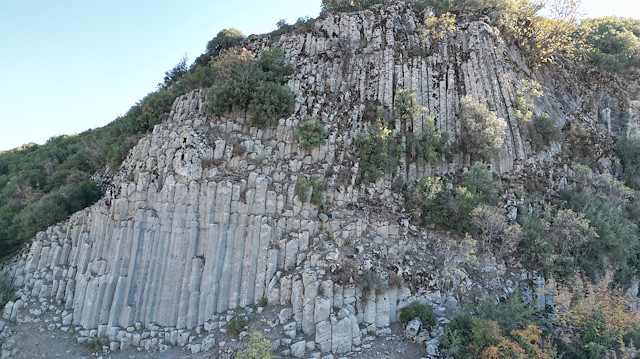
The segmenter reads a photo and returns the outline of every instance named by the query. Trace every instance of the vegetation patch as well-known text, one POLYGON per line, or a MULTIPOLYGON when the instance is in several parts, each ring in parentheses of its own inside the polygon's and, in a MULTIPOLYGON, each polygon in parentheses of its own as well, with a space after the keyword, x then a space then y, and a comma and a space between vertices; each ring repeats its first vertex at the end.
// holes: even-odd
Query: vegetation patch
POLYGON ((0 269, 0 309, 4 308, 7 302, 15 300, 17 296, 16 297, 15 287, 12 286, 9 280, 5 271, 0 269))
POLYGON ((356 148, 359 158, 359 170, 362 177, 366 182, 375 182, 384 174, 390 174, 394 172, 398 166, 399 162, 399 155, 403 152, 403 147, 398 139, 392 136, 391 131, 385 127, 380 119, 373 124, 369 125, 365 133, 359 133, 356 138, 356 148))
POLYGON ((640 190, 640 139, 628 136, 630 134, 624 134, 619 137, 617 144, 617 153, 621 160, 624 172, 623 178, 626 185, 637 191, 640 190))
POLYGON ((328 136, 328 132, 321 121, 314 117, 306 116, 302 122, 294 129, 294 138, 300 145, 300 146, 309 151, 321 145, 328 136))
POLYGON ((562 140, 562 133, 560 128, 556 124, 555 120, 545 114, 546 115, 536 116, 528 124, 529 135, 531 143, 531 147, 534 152, 538 152, 546 149, 550 146, 552 142, 558 142, 562 140))
POLYGON ((527 123, 533 115, 532 111, 533 103, 533 99, 542 96, 542 92, 540 90, 540 85, 533 80, 529 80, 525 79, 525 80, 520 81, 516 95, 515 112, 515 116, 518 121, 522 123, 527 123))
POLYGON ((237 354, 236 359, 271 359, 271 344, 269 340, 263 337, 260 332, 252 332, 249 337, 249 341, 246 345, 246 349, 241 351, 237 354))
POLYGON ((247 318, 243 315, 236 315, 228 322, 226 327, 227 329, 227 333, 230 335, 234 336, 238 336, 244 329, 249 323, 247 318))
POLYGON ((496 204, 498 200, 498 191, 492 182, 491 175, 484 165, 475 165, 469 171, 461 182, 447 187, 439 177, 426 177, 410 185, 407 194, 408 203, 421 211, 422 220, 424 225, 431 225, 437 228, 452 230, 461 234, 467 233, 476 234, 480 229, 473 223, 471 213, 478 206, 482 204, 496 204))
POLYGON ((436 317, 433 311, 433 307, 426 303, 422 304, 416 301, 412 303, 408 306, 402 309, 400 315, 399 319, 401 323, 407 323, 417 317, 420 319, 423 325, 428 325, 432 327, 436 326, 438 322, 436 317))
POLYGON ((444 161, 451 162, 457 150, 457 144, 453 141, 450 132, 438 130, 435 125, 435 119, 427 115, 427 109, 417 103, 414 89, 402 89, 396 93, 394 117, 400 120, 402 128, 408 128, 416 124, 420 124, 420 132, 410 132, 406 133, 406 151, 407 159, 416 161, 419 165, 427 165, 436 166, 444 161))
POLYGON ((99 353, 99 354, 103 352, 103 346, 108 346, 109 344, 109 340, 107 336, 105 335, 101 335, 103 336, 97 336, 90 339, 86 342, 86 350, 91 354, 95 353, 99 353))
POLYGON ((299 176, 297 182, 296 181, 295 192, 302 201, 309 201, 315 205, 320 205, 323 200, 323 194, 326 189, 326 182, 321 181, 314 177, 308 179, 302 176, 299 176))
POLYGON ((572 286, 557 286, 551 285, 553 298, 557 308, 552 320, 554 326, 553 331, 559 352, 563 358, 626 358, 637 357, 640 353, 640 313, 637 309, 638 300, 624 292, 619 286, 613 284, 611 276, 606 276, 599 283, 593 284, 578 277, 573 282, 572 286))
POLYGON ((579 48, 579 52, 587 63, 597 66, 603 70, 627 77, 637 74, 640 67, 640 20, 628 18, 607 17, 583 20, 580 24, 580 31, 585 34, 585 39, 579 48))
POLYGON ((460 142, 463 146, 463 150, 471 156, 472 161, 477 160, 488 161, 497 154, 503 143, 507 125, 505 120, 499 117, 493 112, 488 110, 486 106, 469 96, 466 96, 460 99, 460 111, 458 115, 461 122, 462 130, 461 138, 460 142))
POLYGON ((359 276, 360 282, 360 286, 362 291, 363 297, 367 297, 371 293, 381 294, 388 288, 385 282, 378 273, 371 269, 365 271, 359 276))
POLYGON ((541 313, 533 306, 528 305, 515 296, 506 303, 496 303, 492 300, 486 299, 471 313, 462 313, 453 318, 446 328, 441 340, 444 353, 453 358, 556 358, 555 351, 548 334, 543 332, 544 323, 541 313))
POLYGON ((245 117, 250 116, 251 124, 260 128, 272 127, 278 119, 290 114, 294 111, 295 95, 288 87, 284 86, 287 76, 293 73, 293 67, 285 62, 284 55, 281 49, 275 47, 262 53, 257 60, 246 50, 238 52, 228 52, 215 60, 212 64, 216 77, 208 95, 209 104, 208 108, 211 113, 218 115, 229 112, 242 112, 245 117))

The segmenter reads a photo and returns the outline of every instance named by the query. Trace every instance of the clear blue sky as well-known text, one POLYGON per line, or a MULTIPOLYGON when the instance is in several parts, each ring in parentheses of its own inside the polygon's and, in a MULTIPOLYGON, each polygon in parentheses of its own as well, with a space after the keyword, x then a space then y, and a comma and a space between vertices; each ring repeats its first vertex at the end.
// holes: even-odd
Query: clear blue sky
MULTIPOLYGON (((191 62, 204 51, 206 44, 222 28, 237 27, 247 35, 273 31, 278 20, 285 19, 291 24, 300 16, 316 17, 319 13, 321 0, 220 1, 216 0, 113 0, 109 1, 65 0, 0 0, 0 152, 30 142, 43 143, 52 136, 77 133, 106 124, 125 112, 161 82, 165 71, 171 69, 186 52, 191 62)), ((589 17, 612 15, 640 18, 640 3, 635 0, 583 0, 583 8, 589 17)))

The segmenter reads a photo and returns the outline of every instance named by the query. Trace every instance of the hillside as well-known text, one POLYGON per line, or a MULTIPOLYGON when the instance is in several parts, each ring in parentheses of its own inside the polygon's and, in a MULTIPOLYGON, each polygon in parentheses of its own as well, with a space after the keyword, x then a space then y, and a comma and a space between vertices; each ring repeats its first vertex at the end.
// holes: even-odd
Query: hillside
POLYGON ((21 323, 46 321, 76 334, 78 342, 105 344, 111 351, 136 347, 163 352, 173 347, 231 357, 248 345, 250 332, 263 333, 276 356, 376 355, 368 351, 380 337, 401 343, 397 321, 403 322, 405 335, 430 357, 554 357, 554 351, 568 357, 634 357, 640 332, 637 304, 640 249, 637 176, 640 160, 640 141, 634 136, 640 120, 633 55, 624 68, 613 68, 608 54, 596 47, 582 53, 600 56, 579 62, 561 45, 554 53, 536 50, 544 34, 518 36, 501 6, 450 12, 398 1, 346 12, 324 11, 320 17, 283 25, 274 33, 245 38, 234 29, 221 31, 189 70, 184 61, 168 72, 161 87, 107 127, 73 137, 53 139, 47 145, 1 154, 2 162, 25 162, 24 169, 5 166, 3 182, 16 185, 1 207, 14 210, 4 226, 7 252, 42 228, 6 268, 8 279, 19 290, 4 308, 4 319, 21 323), (47 149, 56 149, 56 161, 48 160, 47 149))

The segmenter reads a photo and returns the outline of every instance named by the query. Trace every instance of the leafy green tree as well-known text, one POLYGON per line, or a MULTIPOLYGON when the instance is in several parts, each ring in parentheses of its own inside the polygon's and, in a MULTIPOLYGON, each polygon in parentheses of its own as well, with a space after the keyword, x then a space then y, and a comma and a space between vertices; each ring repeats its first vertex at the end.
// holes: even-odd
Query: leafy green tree
POLYGON ((206 50, 206 54, 216 56, 223 50, 239 45, 243 41, 245 37, 242 31, 236 28, 222 29, 214 38, 207 43, 206 50))
POLYGON ((552 142, 558 142, 562 140, 562 134, 561 130, 552 118, 545 114, 546 115, 536 116, 528 123, 529 136, 531 140, 531 147, 534 152, 538 152, 547 148, 551 145, 552 142))
POLYGON ((496 302, 492 299, 487 298, 480 302, 472 313, 461 313, 454 317, 447 326, 441 339, 442 346, 444 353, 455 358, 526 358, 549 359, 558 357, 548 335, 544 335, 541 328, 546 324, 541 313, 534 306, 526 304, 516 295, 506 302, 496 302))
POLYGON ((248 111, 251 116, 251 123, 256 126, 263 129, 277 124, 277 119, 284 117, 292 113, 295 108, 295 95, 288 87, 272 82, 263 82, 256 88, 248 107, 248 111))
POLYGON ((420 319, 423 325, 428 325, 432 327, 436 326, 438 323, 437 317, 434 313, 433 308, 430 304, 426 303, 423 304, 417 301, 415 301, 408 306, 402 309, 400 314, 399 319, 401 323, 407 323, 417 317, 420 319))
POLYGON ((498 200, 497 190, 491 179, 491 175, 485 166, 473 165, 463 180, 454 186, 446 186, 437 178, 426 177, 410 186, 407 196, 421 209, 423 224, 432 225, 438 228, 453 230, 461 234, 468 233, 475 234, 480 230, 473 222, 471 212, 481 204, 496 204, 498 200))
POLYGON ((368 182, 376 182, 383 174, 390 174, 395 171, 399 163, 399 154, 404 150, 398 140, 394 138, 390 130, 385 127, 380 119, 377 122, 368 126, 366 133, 359 133, 356 138, 356 148, 359 159, 359 170, 364 180, 368 182))
POLYGON ((245 118, 249 115, 252 124, 261 128, 265 128, 274 125, 278 118, 285 117, 293 112, 295 103, 295 94, 284 85, 287 76, 292 73, 293 68, 285 62, 283 50, 277 49, 271 49, 263 52, 262 56, 257 61, 247 50, 236 53, 228 53, 215 61, 213 65, 217 75, 214 85, 208 93, 209 108, 216 116, 228 112, 243 111, 245 118))
POLYGON ((436 128, 434 118, 427 116, 427 109, 417 103, 415 89, 403 89, 397 91, 394 103, 394 109, 393 116, 401 121, 401 129, 413 128, 417 126, 422 129, 418 133, 408 131, 405 135, 407 144, 406 149, 407 158, 415 160, 422 165, 427 164, 435 166, 443 162, 443 160, 451 161, 456 150, 456 146, 449 132, 445 131, 441 131, 436 128))
POLYGON ((640 20, 628 18, 608 17, 588 19, 581 22, 580 27, 586 35, 585 41, 580 45, 579 50, 587 62, 595 65, 605 70, 624 75, 637 72, 640 67, 640 20))
POLYGON ((274 47, 262 52, 257 62, 257 64, 260 68, 262 72, 261 79, 262 81, 271 82, 281 85, 285 84, 288 76, 292 75, 294 73, 294 69, 292 65, 286 62, 285 55, 281 49, 277 47, 274 47))
POLYGON ((460 101, 460 112, 458 116, 460 119, 462 128, 461 141, 464 150, 471 155, 472 160, 477 159, 487 161, 497 154, 503 143, 506 131, 506 121, 502 118, 498 117, 494 112, 488 110, 486 106, 469 96, 465 96, 460 101))
POLYGON ((628 136, 630 135, 626 133, 619 137, 617 144, 617 153, 621 160, 624 172, 623 177, 625 184, 637 191, 640 191, 640 139, 628 136))
POLYGON ((577 258, 578 264, 582 270, 592 278, 602 273, 611 266, 619 268, 616 274, 616 279, 624 283, 634 276, 640 275, 640 264, 638 260, 638 254, 640 250, 640 236, 637 225, 630 217, 630 204, 632 204, 633 192, 628 188, 608 174, 593 175, 589 170, 585 169, 586 173, 582 184, 563 193, 568 208, 576 212, 584 214, 584 218, 588 220, 590 226, 594 228, 599 238, 583 250, 577 258))
POLYGON ((256 60, 248 51, 244 51, 236 53, 228 53, 214 62, 213 66, 217 74, 216 82, 209 93, 209 99, 210 107, 217 116, 226 112, 232 112, 241 110, 245 112, 245 118, 250 101, 259 81, 259 69, 257 66, 256 60))
POLYGON ((187 55, 185 54, 174 68, 166 72, 162 83, 158 84, 159 89, 165 88, 169 86, 183 77, 187 73, 188 69, 187 63, 188 59, 187 55))

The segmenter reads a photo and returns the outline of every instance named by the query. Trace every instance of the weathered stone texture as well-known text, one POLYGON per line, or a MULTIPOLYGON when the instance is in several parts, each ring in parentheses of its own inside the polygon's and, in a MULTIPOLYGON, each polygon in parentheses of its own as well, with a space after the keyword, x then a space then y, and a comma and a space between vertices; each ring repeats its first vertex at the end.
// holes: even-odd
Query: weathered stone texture
MULTIPOLYGON (((280 324, 289 326, 284 333, 294 339, 299 331, 313 339, 321 352, 345 353, 361 343, 362 331, 381 329, 397 320, 397 311, 418 298, 441 306, 448 299, 437 285, 437 268, 407 258, 407 253, 424 253, 430 237, 412 224, 402 208, 403 196, 390 190, 393 177, 416 178, 434 171, 453 171, 469 164, 463 155, 437 169, 402 162, 395 174, 370 185, 357 182, 358 165, 353 146, 355 136, 368 125, 362 118, 366 101, 377 101, 391 111, 398 89, 415 88, 418 100, 436 120, 438 128, 460 135, 460 122, 456 119, 460 95, 471 94, 509 122, 505 143, 491 164, 496 172, 510 171, 531 157, 529 146, 521 137, 522 129, 514 116, 515 86, 528 73, 517 50, 505 43, 483 17, 460 18, 455 34, 423 42, 414 30, 423 21, 406 5, 398 3, 353 14, 326 14, 315 22, 315 30, 306 34, 286 34, 276 41, 297 69, 288 84, 296 92, 296 112, 270 129, 260 130, 238 116, 214 118, 207 116, 204 90, 194 91, 176 100, 168 119, 139 141, 124 162, 103 200, 38 234, 27 252, 12 265, 13 282, 28 296, 53 300, 69 311, 64 321, 87 329, 126 328, 138 324, 176 328, 166 342, 187 345, 182 330, 207 326, 219 312, 252 306, 265 298, 269 304, 286 306, 279 315, 280 324), (307 152, 293 140, 293 127, 306 115, 318 116, 330 132, 323 146, 307 152), (299 198, 294 188, 300 176, 326 178, 327 184, 323 214, 318 207, 299 198), (364 293, 356 277, 364 271, 377 270, 386 284, 391 270, 399 277, 415 279, 413 291, 400 285, 364 293), (354 275, 346 273, 347 264, 354 264, 354 275), (374 203, 375 209, 366 209, 361 203, 374 203), (235 146, 243 146, 246 151, 234 151, 235 146)), ((503 276, 523 276, 489 262, 485 288, 505 289, 503 276)), ((555 98, 545 97, 536 106, 536 112, 547 111, 563 122, 565 118, 555 98)), ((256 53, 273 43, 268 37, 255 37, 245 45, 256 53)), ((394 131, 398 134, 421 131, 423 123, 395 123, 394 131)), ((13 320, 24 303, 20 300, 5 306, 3 318, 13 320)), ((148 339, 129 335, 120 345, 154 346, 148 339)), ((299 340, 288 347, 294 356, 305 356, 308 343, 299 340)), ((205 350, 216 343, 212 338, 191 350, 205 350)), ((478 285, 461 276, 453 285, 478 285)), ((637 105, 628 113, 638 118, 637 105)))

